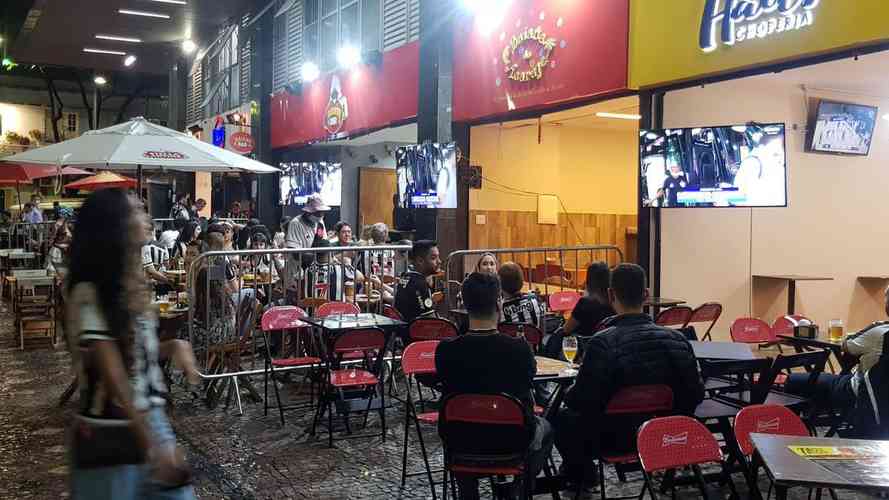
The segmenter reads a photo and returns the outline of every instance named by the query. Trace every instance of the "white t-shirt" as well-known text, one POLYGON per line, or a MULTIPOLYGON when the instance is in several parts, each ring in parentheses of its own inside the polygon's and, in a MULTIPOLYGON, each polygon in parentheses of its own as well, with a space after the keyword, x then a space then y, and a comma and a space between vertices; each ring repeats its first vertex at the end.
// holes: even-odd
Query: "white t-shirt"
MULTIPOLYGON (((873 324, 857 333, 850 336, 846 342, 846 350, 851 354, 859 357, 859 363, 856 369, 856 373, 864 374, 876 364, 880 359, 882 355, 883 338, 887 331, 889 331, 889 323, 885 322, 881 322, 873 324)), ((856 394, 858 393, 859 379, 857 375, 852 378, 852 387, 856 394)))
POLYGON ((180 232, 176 230, 168 230, 162 232, 157 242, 164 248, 168 250, 172 249, 179 237, 180 232))

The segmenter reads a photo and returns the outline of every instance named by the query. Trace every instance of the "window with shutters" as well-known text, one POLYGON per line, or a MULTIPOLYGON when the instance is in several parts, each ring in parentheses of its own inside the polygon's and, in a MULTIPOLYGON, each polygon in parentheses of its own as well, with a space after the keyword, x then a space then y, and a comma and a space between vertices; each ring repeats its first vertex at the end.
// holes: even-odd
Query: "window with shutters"
MULTIPOLYGON (((248 37, 240 37, 239 60, 239 85, 240 93, 239 98, 240 104, 249 100, 252 84, 251 71, 252 39, 248 37)), ((240 25, 243 30, 247 26, 251 19, 251 14, 246 14, 242 16, 240 25)))
POLYGON ((302 45, 303 31, 303 0, 282 0, 276 8, 273 26, 273 73, 272 82, 273 90, 279 90, 288 84, 298 80, 301 70, 303 49, 302 45))
POLYGON ((382 43, 384 51, 388 51, 419 39, 420 17, 419 5, 421 0, 384 0, 383 14, 382 43))
POLYGON ((202 102, 205 116, 209 116, 222 113, 238 106, 240 102, 240 62, 239 27, 237 25, 227 27, 221 32, 220 37, 207 55, 207 87, 209 91, 202 102))
POLYGON ((382 48, 382 17, 381 0, 304 0, 305 21, 303 41, 304 50, 303 55, 305 60, 315 62, 323 72, 333 70, 337 67, 337 54, 340 48, 349 45, 364 53, 382 48))

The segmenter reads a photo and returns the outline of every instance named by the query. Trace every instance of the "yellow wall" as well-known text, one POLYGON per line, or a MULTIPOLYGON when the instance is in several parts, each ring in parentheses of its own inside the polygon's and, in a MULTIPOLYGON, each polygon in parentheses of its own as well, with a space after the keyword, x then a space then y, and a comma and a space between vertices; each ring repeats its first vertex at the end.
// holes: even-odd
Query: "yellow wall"
POLYGON ((45 109, 39 106, 21 105, 14 104, 0 103, 0 119, 2 119, 2 126, 3 138, 0 138, 0 142, 5 141, 5 134, 10 131, 29 138, 29 134, 32 129, 44 133, 45 109))
MULTIPOLYGON (((752 314, 770 322, 786 311, 787 291, 785 283, 753 281, 752 274, 796 274, 832 277, 834 281, 797 283, 797 312, 809 316, 823 327, 832 318, 842 318, 853 330, 885 316, 881 308, 882 290, 889 282, 884 280, 860 281, 858 276, 889 275, 889 236, 882 226, 889 217, 889 206, 884 202, 889 179, 889 122, 878 119, 869 157, 849 157, 804 152, 808 102, 800 85, 786 74, 758 77, 667 93, 665 101, 665 127, 689 127, 713 124, 756 122, 787 122, 788 208, 734 209, 679 209, 662 211, 662 295, 686 299, 692 306, 708 301, 722 302, 725 308, 714 338, 726 340, 731 320, 752 314)), ((889 100, 811 90, 809 98, 823 97, 889 108, 889 100)), ((848 68, 833 66, 831 72, 847 75, 848 68)))
POLYGON ((881 41, 889 40, 889 0, 821 0, 814 12, 814 24, 800 30, 775 34, 766 38, 747 41, 731 46, 720 45, 716 50, 706 53, 700 49, 698 41, 705 0, 631 0, 629 67, 630 88, 643 88, 732 70, 881 41))
POLYGON ((532 194, 510 194, 505 186, 527 192, 558 195, 569 213, 626 214, 637 214, 638 128, 628 128, 623 130, 597 129, 563 125, 544 124, 538 141, 538 129, 536 121, 487 126, 473 127, 471 133, 471 162, 483 168, 483 190, 470 190, 470 210, 537 211, 537 198, 532 194))

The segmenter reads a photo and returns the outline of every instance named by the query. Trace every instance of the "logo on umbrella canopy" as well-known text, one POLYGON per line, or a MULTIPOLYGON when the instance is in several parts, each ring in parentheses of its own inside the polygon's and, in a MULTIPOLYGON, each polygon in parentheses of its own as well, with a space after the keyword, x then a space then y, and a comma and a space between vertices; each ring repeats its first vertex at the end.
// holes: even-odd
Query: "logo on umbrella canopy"
POLYGON ((186 155, 180 152, 172 151, 145 151, 143 154, 144 157, 152 159, 171 160, 180 160, 188 158, 186 155))

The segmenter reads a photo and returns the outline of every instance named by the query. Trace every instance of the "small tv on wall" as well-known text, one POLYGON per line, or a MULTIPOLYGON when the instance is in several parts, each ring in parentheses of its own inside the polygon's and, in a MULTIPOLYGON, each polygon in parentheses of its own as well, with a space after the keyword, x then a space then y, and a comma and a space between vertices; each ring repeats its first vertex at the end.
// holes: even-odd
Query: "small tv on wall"
POLYGON ((395 151, 398 203, 400 208, 457 208, 456 147, 455 143, 426 143, 400 147, 395 151))
POLYGON ((640 183, 642 206, 647 207, 682 208, 707 207, 783 207, 787 205, 787 188, 785 138, 785 125, 781 123, 764 124, 750 123, 743 125, 718 126, 640 131, 640 183))
POLYGON ((331 206, 341 206, 342 178, 342 169, 340 163, 321 163, 284 163, 280 165, 282 172, 280 176, 280 204, 285 206, 305 204, 310 195, 319 195, 325 204, 331 206))
POLYGON ((873 106, 820 100, 815 120, 814 127, 809 127, 812 131, 809 150, 815 152, 868 156, 879 110, 873 106))

